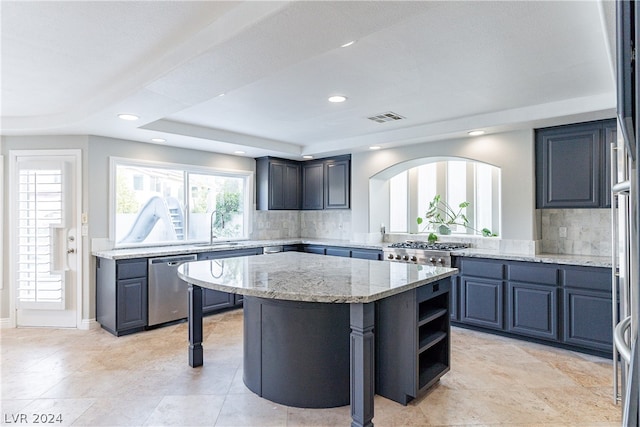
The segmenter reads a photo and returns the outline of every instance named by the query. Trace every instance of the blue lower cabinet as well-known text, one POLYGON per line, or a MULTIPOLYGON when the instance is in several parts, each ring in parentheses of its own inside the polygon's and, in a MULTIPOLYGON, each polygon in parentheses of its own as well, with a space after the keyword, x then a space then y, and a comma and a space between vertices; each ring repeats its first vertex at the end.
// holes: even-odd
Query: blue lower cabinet
POLYGON ((507 287, 508 302, 507 306, 508 314, 507 331, 510 332, 534 337, 558 340, 558 320, 557 297, 558 291, 556 286, 550 286, 508 282, 507 287))
POLYGON ((564 342, 596 350, 612 351, 612 299, 609 293, 581 289, 565 288, 564 293, 563 313, 564 317, 564 342))
POLYGON ((452 282, 451 305, 451 319, 455 324, 468 325, 485 329, 489 332, 498 330, 516 338, 527 338, 557 346, 610 357, 612 349, 612 321, 611 268, 516 261, 502 261, 491 259, 456 257, 452 264, 460 270, 457 282, 452 282))
POLYGON ((497 329, 503 329, 503 282, 498 280, 470 277, 462 277, 460 285, 461 297, 460 316, 462 322, 474 325, 497 329))

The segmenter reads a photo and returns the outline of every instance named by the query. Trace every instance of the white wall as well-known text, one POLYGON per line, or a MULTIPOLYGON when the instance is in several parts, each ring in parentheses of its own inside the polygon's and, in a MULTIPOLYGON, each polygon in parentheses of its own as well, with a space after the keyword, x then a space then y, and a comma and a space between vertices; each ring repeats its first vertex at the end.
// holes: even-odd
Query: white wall
POLYGON ((390 171, 391 175, 397 171, 406 169, 406 164, 425 157, 457 157, 481 161, 501 168, 502 225, 500 237, 504 239, 525 240, 539 240, 535 216, 534 130, 525 130, 470 138, 465 138, 419 144, 401 148, 397 148, 352 154, 352 226, 354 237, 369 233, 378 233, 382 222, 388 226, 388 188, 384 179, 369 179, 384 171, 390 171))

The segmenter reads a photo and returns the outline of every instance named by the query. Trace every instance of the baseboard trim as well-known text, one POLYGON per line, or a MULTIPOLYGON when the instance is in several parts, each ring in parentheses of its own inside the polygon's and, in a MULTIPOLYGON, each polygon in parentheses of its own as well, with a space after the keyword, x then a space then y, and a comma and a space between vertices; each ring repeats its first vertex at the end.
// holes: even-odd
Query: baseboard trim
POLYGON ((15 326, 12 321, 11 318, 0 318, 0 329, 11 328, 15 328, 15 326))
POLYGON ((98 329, 100 328, 100 324, 94 319, 83 319, 78 327, 78 329, 85 330, 91 330, 98 329))

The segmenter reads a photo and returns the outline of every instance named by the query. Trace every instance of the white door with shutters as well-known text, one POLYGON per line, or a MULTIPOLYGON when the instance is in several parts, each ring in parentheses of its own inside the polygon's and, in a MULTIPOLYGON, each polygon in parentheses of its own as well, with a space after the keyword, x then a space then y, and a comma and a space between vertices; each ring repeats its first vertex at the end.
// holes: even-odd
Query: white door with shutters
POLYGON ((10 275, 16 326, 61 327, 77 327, 78 321, 80 294, 80 223, 80 150, 75 150, 15 151, 10 153, 11 177, 11 213, 10 217, 11 229, 10 275))

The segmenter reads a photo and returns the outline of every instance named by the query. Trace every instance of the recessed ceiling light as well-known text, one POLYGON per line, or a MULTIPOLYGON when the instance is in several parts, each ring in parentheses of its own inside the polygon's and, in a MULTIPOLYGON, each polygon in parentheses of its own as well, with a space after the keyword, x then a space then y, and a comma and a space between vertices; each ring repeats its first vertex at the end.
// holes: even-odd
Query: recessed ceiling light
POLYGON ((313 156, 311 155, 303 155, 302 158, 305 159, 313 159, 313 156))
POLYGON ((347 97, 342 95, 333 95, 328 98, 328 101, 334 103, 339 103, 343 102, 347 100, 347 97))
POLYGON ((118 117, 123 120, 132 121, 138 120, 139 118, 138 116, 131 114, 119 114, 118 117))
POLYGON ((237 155, 245 154, 245 151, 240 150, 236 150, 235 152, 234 150, 234 154, 239 154, 237 155))
POLYGON ((378 150, 382 148, 381 146, 370 146, 369 149, 372 150, 378 150))
POLYGON ((479 136, 485 134, 485 131, 483 130, 473 130, 468 132, 468 135, 473 136, 479 136))
POLYGON ((162 138, 152 138, 151 141, 154 142, 162 143, 166 142, 166 140, 162 138))
POLYGON ((340 46, 341 48, 345 48, 353 45, 353 44, 357 41, 354 40, 350 41, 340 46))

